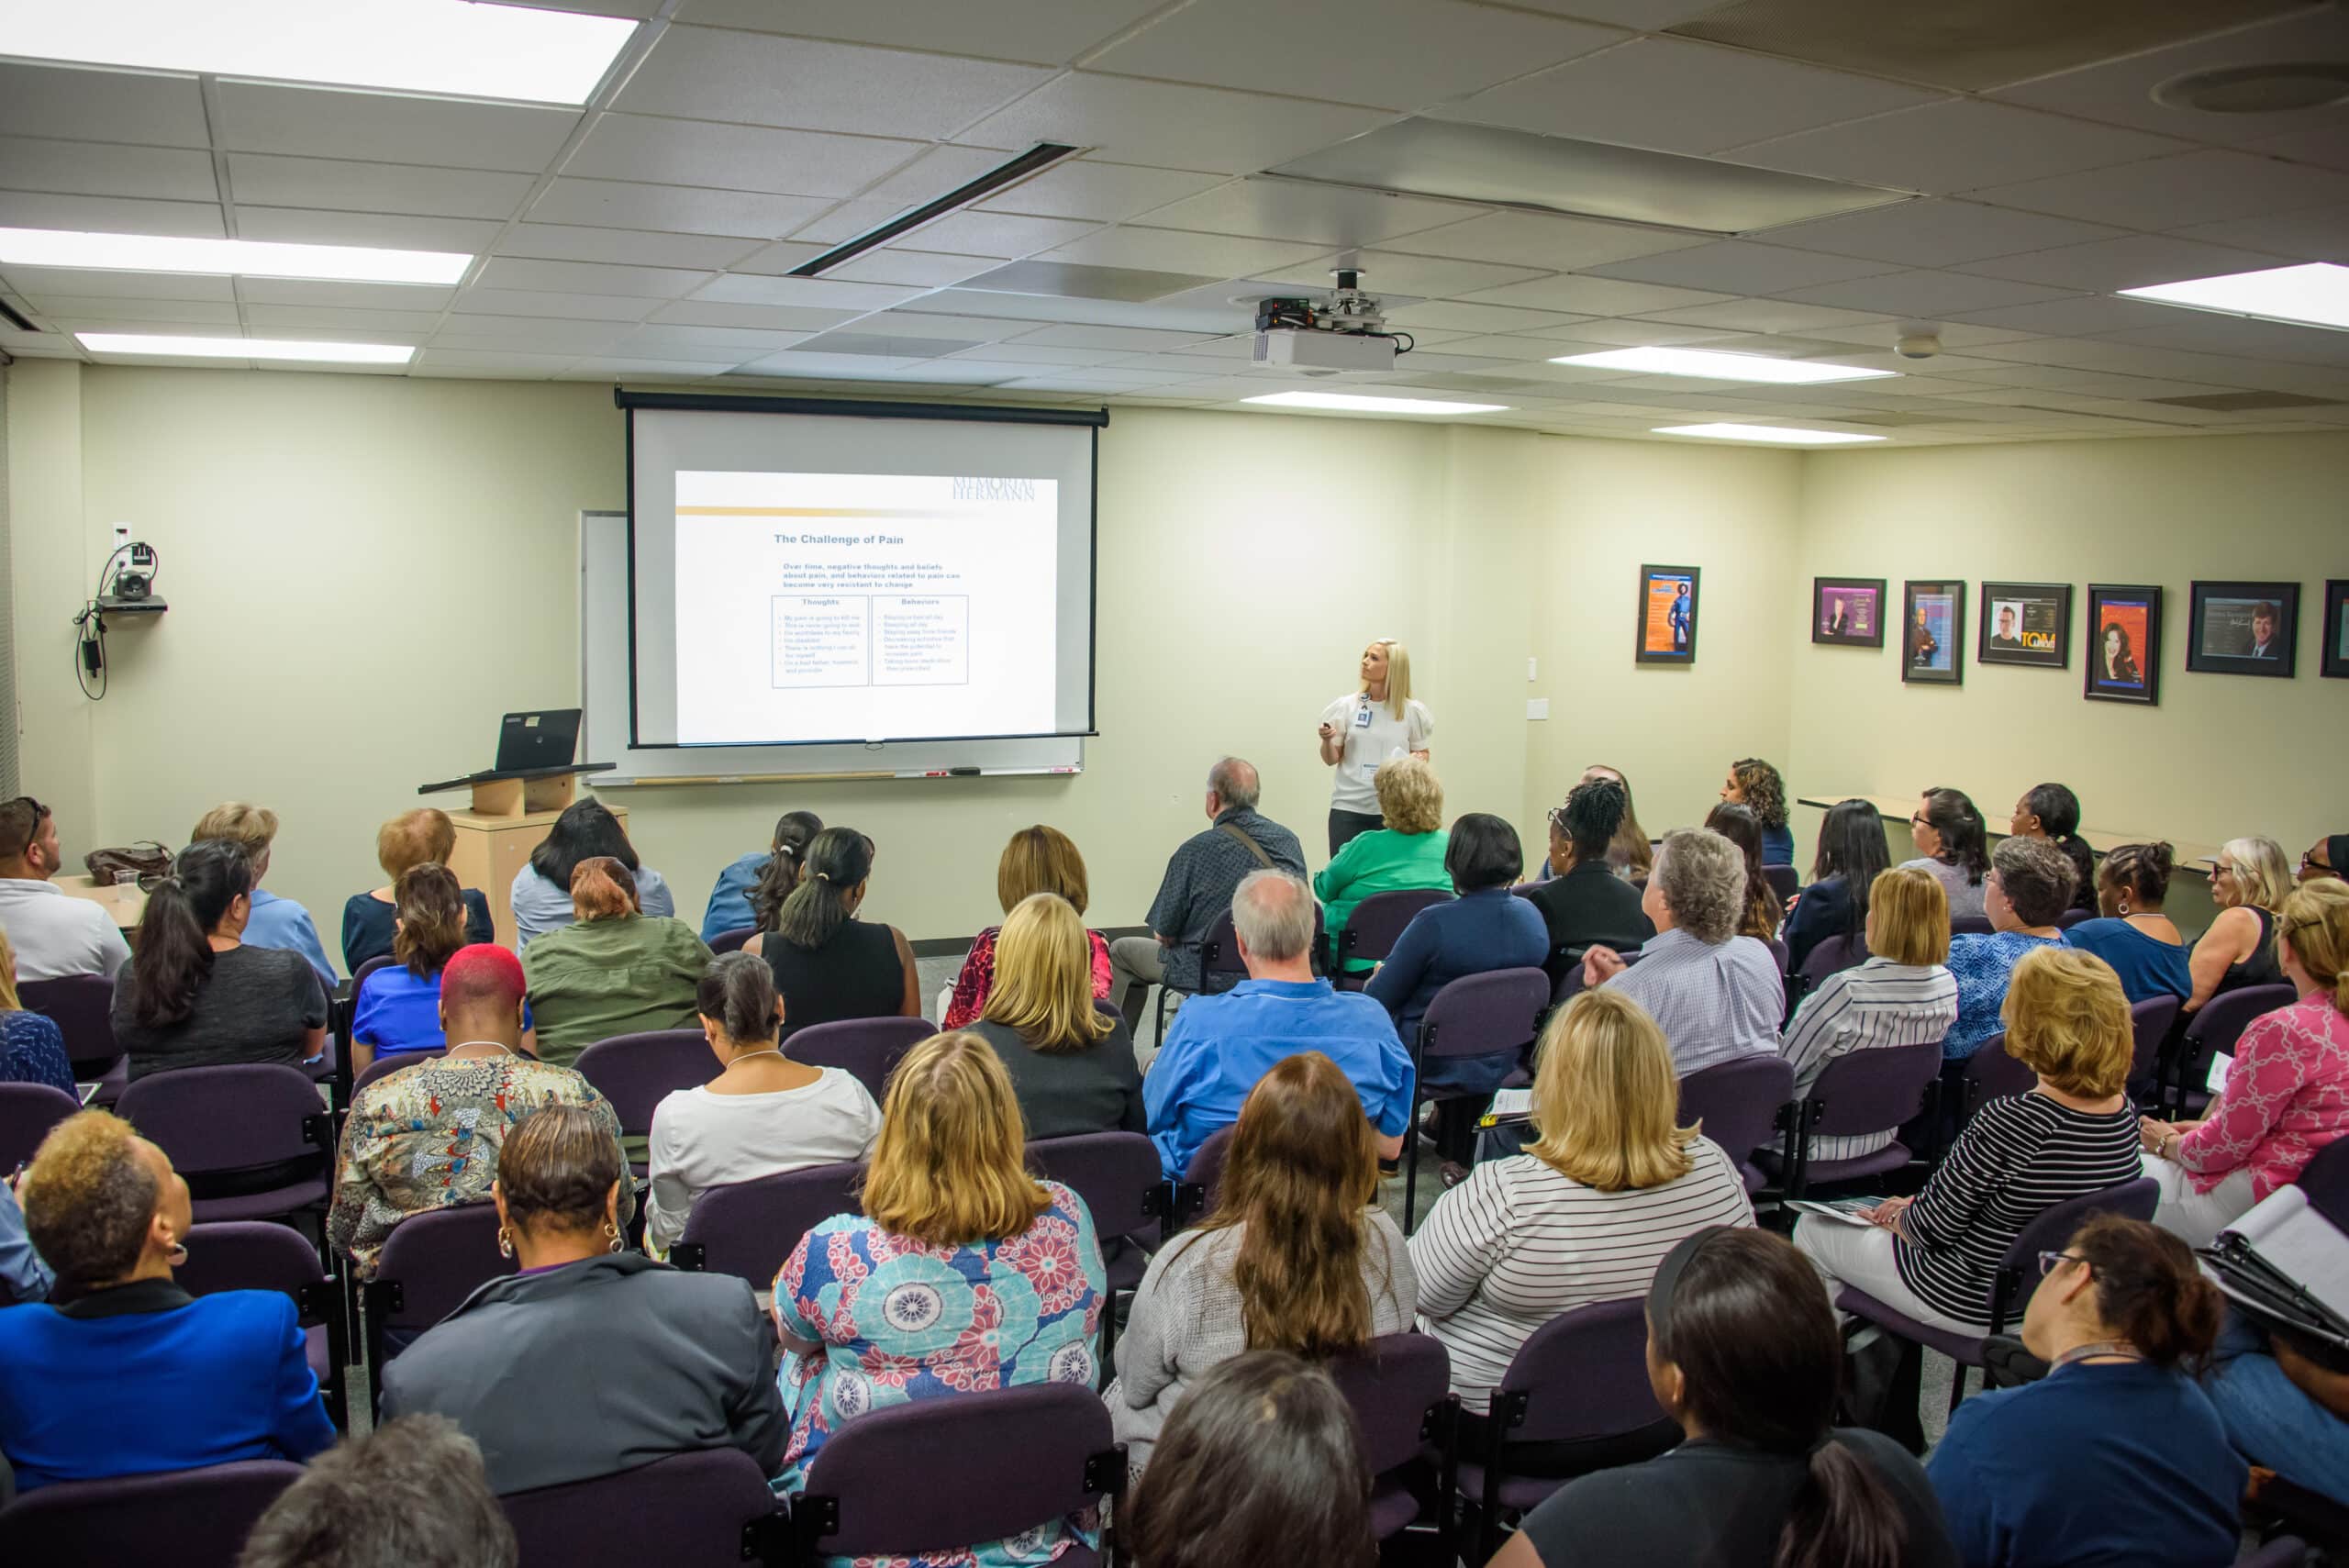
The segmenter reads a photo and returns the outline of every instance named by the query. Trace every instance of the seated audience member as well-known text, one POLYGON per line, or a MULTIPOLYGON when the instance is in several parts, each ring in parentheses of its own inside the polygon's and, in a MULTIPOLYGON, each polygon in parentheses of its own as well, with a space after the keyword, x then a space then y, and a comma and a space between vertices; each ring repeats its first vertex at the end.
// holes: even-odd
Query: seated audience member
MULTIPOLYGON (((440 1019, 439 996, 442 969, 451 956, 467 945, 468 915, 455 875, 442 865, 425 862, 403 873, 398 883, 397 923, 393 943, 394 963, 371 973, 359 986, 354 997, 351 1070, 356 1076, 381 1055, 441 1050, 447 1042, 440 1019)), ((521 1050, 536 1054, 526 1006, 521 1050)))
POLYGON ((519 1557, 514 1532, 488 1485, 480 1448, 446 1418, 417 1414, 351 1437, 316 1460, 265 1511, 248 1538, 237 1568, 515 1568, 519 1557))
POLYGON ((1924 791, 1919 810, 1909 819, 1910 833, 1920 857, 1902 865, 1925 870, 1943 884, 1951 918, 1986 918, 1984 886, 1989 865, 1987 823, 1970 798, 1959 790, 1938 787, 1924 791))
POLYGON ((669 1094, 653 1111, 649 1145, 650 1189, 645 1236, 646 1251, 663 1259, 683 1233, 693 1206, 708 1188, 818 1165, 860 1160, 879 1130, 880 1112, 861 1080, 842 1068, 807 1066, 787 1060, 778 1044, 782 1013, 768 967, 757 955, 737 952, 717 957, 699 984, 697 1001, 701 1028, 723 1070, 710 1083, 669 1094))
MULTIPOLYGON (((862 1191, 862 1214, 830 1217, 800 1238, 774 1282, 774 1324, 787 1356, 781 1381, 790 1417, 789 1443, 777 1490, 796 1496, 821 1476, 823 1446, 843 1425, 873 1411, 968 1392, 1058 1381, 1090 1390, 1096 1384, 1106 1271, 1084 1201, 1061 1184, 1037 1181, 1026 1171, 1019 1110, 1000 1059, 980 1040, 957 1032, 934 1036, 912 1051, 890 1078, 883 1122, 862 1191)), ((1085 1516, 1034 1522, 1021 1532, 1016 1555, 1006 1543, 972 1544, 968 1562, 1050 1561, 1073 1539, 1097 1548, 1097 1520, 1085 1516)))
POLYGON ((2232 1447, 2248 1461, 2349 1507, 2349 1353, 2311 1336, 2265 1330, 2238 1311, 2229 1310, 2203 1387, 2219 1414, 2232 1447))
POLYGON ((27 795, 0 803, 0 920, 16 946, 18 982, 40 981, 81 974, 113 976, 128 958, 129 950, 108 911, 94 900, 69 895, 51 880, 62 870, 61 850, 54 818, 47 807, 27 795))
POLYGON ((32 1245, 28 1234, 25 1218, 14 1189, 6 1181, 0 1181, 0 1307, 47 1299, 54 1284, 54 1276, 32 1245))
POLYGON ((1869 892, 1876 875, 1890 866, 1883 821, 1874 806, 1864 800, 1845 799, 1827 812, 1819 838, 1809 884, 1801 890, 1785 923, 1789 973, 1798 973, 1813 949, 1830 939, 1865 936, 1869 892))
POLYGON ((2106 1213, 2088 1219, 2060 1251, 2039 1255, 2040 1278, 2021 1326, 2023 1344, 2054 1369, 2037 1383, 1987 1391, 1954 1411, 1927 1468, 1965 1568, 2029 1568, 2076 1563, 2162 1563, 2167 1568, 2222 1568, 2235 1561, 2247 1467, 2232 1449, 2217 1412, 2191 1373, 2210 1353, 2222 1318, 2222 1298, 2180 1240, 2140 1221, 2106 1213))
POLYGON ((480 1445, 491 1489, 499 1496, 614 1474, 675 1453, 737 1448, 772 1474, 782 1460, 788 1428, 776 1384, 776 1346, 747 1282, 725 1274, 680 1273, 622 1247, 628 1173, 607 1121, 578 1106, 556 1104, 529 1114, 506 1139, 493 1191, 501 1223, 500 1243, 520 1272, 490 1280, 384 1369, 383 1419, 423 1411, 450 1417, 480 1445))
POLYGON ((1604 764, 1593 764, 1586 768, 1579 782, 1586 784, 1602 779, 1620 784, 1623 792, 1623 817, 1609 845, 1606 859, 1616 875, 1628 882, 1645 882, 1652 869, 1654 847, 1638 819, 1628 778, 1621 771, 1604 764))
POLYGON ((300 1063, 323 1052, 328 999, 314 970, 297 952, 248 946, 241 940, 250 908, 250 862, 241 846, 216 840, 192 845, 178 854, 173 873, 150 891, 139 928, 136 956, 117 975, 110 1018, 114 1038, 128 1054, 130 1080, 169 1069, 244 1062, 300 1063))
POLYGON ((2167 843, 2121 845, 2110 852, 2100 863, 2098 899, 2103 917, 2079 922, 2064 932, 2065 944, 2102 958, 2121 978, 2125 995, 2132 1005, 2165 994, 2186 1000, 2193 990, 2188 943, 2161 908, 2174 864, 2174 852, 2167 843))
POLYGON ((811 811, 785 812, 776 824, 769 851, 741 855, 720 873, 707 904, 701 932, 704 941, 714 945, 719 936, 734 930, 770 929, 774 913, 796 882, 800 857, 824 823, 811 811), (761 910, 763 888, 765 892, 763 917, 761 910))
POLYGON ((2276 933, 2277 917, 2295 884, 2281 846, 2271 838, 2251 837, 2229 840, 2214 859, 2210 889, 2219 913, 2194 945, 2188 960, 2193 989, 2184 1005, 2185 1011, 2197 1011, 2220 993, 2246 986, 2284 984, 2276 933))
POLYGON ((2312 881, 2349 877, 2349 833, 2318 839, 2300 858, 2297 871, 2297 880, 2303 884, 2312 881))
POLYGON ((1605 1469, 1573 1481, 1532 1510, 1490 1568, 1629 1568, 1701 1563, 1712 1568, 1956 1568, 1941 1508, 1917 1460, 1879 1432, 1833 1426, 1842 1352, 1836 1319, 1814 1276, 1783 1240, 1758 1230, 1703 1229, 1678 1243, 1645 1284, 1648 1379, 1657 1399, 1687 1436, 1670 1453, 1628 1468, 1605 1469))
MULTIPOLYGON (((353 1097, 341 1138, 337 1181, 327 1229, 330 1245, 351 1259, 362 1278, 373 1277, 385 1237, 399 1221, 417 1212, 488 1201, 502 1146, 515 1127, 543 1106, 566 1105, 584 1108, 615 1140, 621 1135, 617 1115, 598 1092, 573 1069, 538 1062, 528 1053, 523 966, 508 949, 477 943, 459 950, 440 971, 435 1009, 450 1046, 445 1056, 424 1058, 361 1087, 353 1097)), ((619 1217, 625 1225, 634 1212, 633 1186, 623 1188, 619 1217)))
POLYGON ((1714 831, 1675 830, 1661 845, 1641 906, 1658 934, 1644 944, 1635 966, 1604 945, 1592 946, 1584 956, 1586 985, 1609 985, 1638 1004, 1662 1029, 1680 1076, 1744 1054, 1776 1051, 1784 1007, 1784 979, 1772 951, 1758 940, 1735 935, 1745 895, 1744 857, 1733 843, 1714 831))
POLYGON ((2079 835, 2081 806, 2076 795, 2066 786, 2052 783, 2036 785, 2019 799, 2010 816, 2009 832, 2013 836, 2054 843, 2071 862, 2075 874, 2067 909, 2076 909, 2094 916, 2098 907, 2095 853, 2079 835))
MULTIPOLYGON (((354 977, 370 959, 392 956, 396 922, 396 887, 401 875, 411 867, 428 862, 446 865, 456 848, 456 835, 451 817, 438 808, 417 808, 384 822, 379 829, 376 841, 378 861, 388 879, 386 884, 347 899, 341 926, 341 948, 347 970, 354 977)), ((460 890, 465 912, 464 933, 467 945, 495 941, 494 921, 484 892, 468 888, 460 890)))
POLYGON ((547 1061, 569 1067, 589 1044, 630 1032, 694 1028, 696 990, 714 956, 689 926, 674 918, 644 914, 629 869, 614 858, 596 857, 580 861, 572 874, 575 920, 548 932, 522 952, 521 961, 536 1012, 538 1054, 547 1061))
MULTIPOLYGON (((1023 900, 1038 893, 1055 895, 1081 917, 1088 904, 1088 886, 1084 861, 1071 840, 1055 828, 1038 825, 1015 832, 999 860, 997 877, 998 904, 1006 917, 1023 900)), ((1000 927, 980 931, 960 970, 941 1028, 945 1031, 967 1028, 985 1012, 996 970, 1000 927)), ((1107 940, 1097 931, 1085 930, 1091 998, 1108 999, 1111 986, 1111 968, 1107 940)))
POLYGON ((527 948, 536 938, 571 923, 576 916, 570 892, 576 865, 586 859, 615 859, 630 873, 642 913, 658 917, 674 917, 674 898, 661 875, 640 862, 618 817, 598 801, 587 798, 564 809, 512 884, 509 901, 517 927, 517 949, 527 948))
POLYGON ((1178 1014, 1142 1083, 1148 1124, 1168 1175, 1178 1179, 1210 1135, 1236 1122, 1241 1105, 1259 1079, 1283 1058, 1305 1050, 1330 1055, 1352 1083, 1381 1140, 1381 1158, 1399 1156, 1412 1100, 1412 1064, 1384 1006, 1365 994, 1341 993, 1311 973, 1309 953, 1316 905, 1302 877, 1282 871, 1259 871, 1242 878, 1230 901, 1238 944, 1250 978, 1226 993, 1197 997, 1178 1014))
POLYGON ((1831 1281, 1850 1284, 1895 1310, 1951 1333, 1978 1336, 1987 1330, 1992 1281, 2008 1248, 2031 1220, 2053 1204, 2136 1180, 2141 1171, 2134 1115, 2123 1091, 2133 1044, 2128 1007, 2110 968, 2090 955, 2051 948, 2028 954, 2016 968, 2005 999, 2006 1050, 2037 1075, 2032 1091, 1984 1103, 1915 1197, 1891 1197, 1867 1212, 1868 1226, 1805 1216, 1792 1239, 1831 1281))
POLYGON ((1378 1204, 1377 1141, 1350 1082, 1329 1057, 1308 1051, 1278 1062, 1252 1091, 1239 1116, 1213 1214, 1162 1249, 1150 1263, 1117 1345, 1118 1377, 1106 1393, 1117 1438, 1126 1445, 1130 1473, 1141 1475, 1169 1415, 1209 1370, 1251 1350, 1281 1349, 1315 1361, 1364 1348, 1375 1336, 1404 1331, 1411 1326, 1417 1292, 1404 1238, 1378 1204))
POLYGON ((749 940, 744 950, 768 962, 784 1006, 783 1039, 809 1025, 855 1018, 921 1016, 918 970, 907 939, 895 926, 860 921, 857 914, 867 895, 875 851, 872 841, 857 830, 838 827, 822 829, 810 843, 801 862, 797 884, 776 911, 774 926, 749 940))
POLYGON ((1533 890, 1528 898, 1543 918, 1550 950, 1543 965, 1555 987, 1571 967, 1579 967, 1583 951, 1595 944, 1620 951, 1639 947, 1655 933, 1641 906, 1641 893, 1612 866, 1611 849, 1629 817, 1628 793, 1612 778, 1591 778, 1571 790, 1563 805, 1550 811, 1548 867, 1553 875, 1533 890))
POLYGON ((1174 1410, 1161 1437, 1159 1458, 1122 1510, 1121 1524, 1138 1568, 1231 1568, 1243 1563, 1315 1564, 1317 1568, 1371 1568, 1379 1559, 1369 1505, 1371 1484, 1351 1406, 1327 1374, 1287 1351, 1254 1348, 1210 1369, 1174 1410))
POLYGON ((1762 856, 1763 832, 1751 808, 1743 805, 1723 802, 1710 809, 1702 826, 1725 837, 1742 851, 1745 863, 1745 895, 1736 934, 1767 942, 1776 938, 1783 914, 1783 905, 1765 876, 1762 856))
MULTIPOLYGON (((1859 965, 1834 973, 1805 997, 1785 1034, 1783 1051, 1795 1072, 1797 1098, 1807 1096, 1832 1060, 1862 1050, 1939 1043, 1957 1019, 1958 986, 1946 963, 1951 940, 1943 884, 1923 868, 1913 864, 1878 873, 1871 890, 1865 928, 1869 957, 1859 965)), ((1809 1158, 1820 1161, 1852 1159, 1884 1149, 1895 1137, 1889 1129, 1884 1132, 1811 1140, 1809 1158)))
POLYGON ((1113 973, 1111 1002, 1137 1029, 1151 984, 1161 984, 1187 995, 1199 989, 1199 946, 1227 908, 1241 880, 1256 870, 1277 869, 1302 878, 1307 868, 1296 834, 1257 812, 1260 786, 1257 770, 1241 758, 1226 757, 1218 762, 1208 775, 1204 809, 1210 826, 1184 841, 1171 857, 1146 919, 1154 936, 1120 938, 1110 942, 1113 973))
POLYGON ((1719 796, 1723 803, 1743 805, 1753 811, 1763 831, 1765 864, 1794 864, 1794 842, 1788 820, 1787 803, 1782 776, 1774 765, 1760 758, 1746 758, 1733 762, 1719 796))
POLYGON ((2149 1173, 2160 1184, 2162 1198, 2154 1222, 2198 1247, 2209 1245, 2220 1232, 2277 1188, 2293 1184, 2316 1152, 2349 1133, 2349 883, 2308 884, 2287 898, 2281 918, 2281 968, 2299 995, 2295 1003, 2252 1020, 2238 1039, 2223 1088, 2199 1122, 2166 1123, 2149 1118, 2141 1125, 2149 1173))
POLYGON ((1030 894, 1008 912, 996 944, 993 983, 983 1016, 967 1029, 993 1047, 1008 1069, 1030 1140, 1113 1130, 1146 1131, 1142 1083, 1123 1017, 1095 1006, 1095 935, 1083 928, 1076 909, 1054 893, 1030 894))
POLYGON ((291 1298, 273 1291, 228 1291, 194 1298, 173 1281, 192 1222, 189 1191, 162 1151, 109 1112, 83 1110, 58 1124, 44 1139, 19 1187, 29 1240, 56 1278, 50 1303, 0 1310, 0 1445, 21 1493, 62 1482, 186 1469, 259 1459, 306 1460, 335 1442, 291 1298))
POLYGON ((2073 864, 2061 850, 2044 840, 2014 836, 2001 841, 1992 855, 1992 869, 1985 883, 1985 910, 1995 930, 1988 934, 1970 933, 1952 937, 1947 963, 1958 984, 1959 1017, 1943 1042, 1944 1060, 1964 1060, 2002 1029, 2000 1010, 2013 969, 2028 952, 2057 944, 2063 933, 2055 922, 2070 902, 2073 864))
POLYGON ((25 1009, 17 988, 15 954, 5 929, 0 929, 0 1082, 40 1083, 74 1094, 75 1083, 60 1027, 52 1018, 25 1009))
MULTIPOLYGON (((1452 1385, 1469 1412, 1464 1443, 1479 1443, 1492 1391, 1524 1341, 1551 1319, 1577 1307, 1637 1296, 1667 1251, 1703 1226, 1752 1226, 1753 1213, 1737 1163, 1695 1127, 1676 1127, 1677 1086, 1662 1030, 1637 1004, 1611 988, 1580 994, 1551 1018, 1538 1052, 1531 1113, 1538 1136, 1522 1154, 1478 1162, 1465 1181, 1442 1195, 1408 1241, 1419 1293, 1419 1327, 1443 1342, 1451 1357, 1452 1385)), ((1545 1462, 1532 1451, 1528 1467, 1545 1462)))
POLYGON ((248 946, 296 951, 308 961, 325 986, 331 989, 339 983, 309 912, 301 904, 277 896, 259 886, 271 864, 271 848, 280 821, 273 810, 231 801, 205 813, 191 831, 190 841, 224 840, 240 845, 253 864, 250 914, 243 939, 248 946))
MULTIPOLYGON (((1333 934, 1343 930, 1354 909, 1366 898, 1383 892, 1452 888, 1452 881, 1445 863, 1448 837, 1442 827, 1443 794, 1431 764, 1424 759, 1408 755, 1380 763, 1372 779, 1380 809, 1382 827, 1352 837, 1311 883, 1324 906, 1324 928, 1333 934)), ((1350 962, 1351 970, 1366 973, 1373 965, 1368 959, 1350 962)))

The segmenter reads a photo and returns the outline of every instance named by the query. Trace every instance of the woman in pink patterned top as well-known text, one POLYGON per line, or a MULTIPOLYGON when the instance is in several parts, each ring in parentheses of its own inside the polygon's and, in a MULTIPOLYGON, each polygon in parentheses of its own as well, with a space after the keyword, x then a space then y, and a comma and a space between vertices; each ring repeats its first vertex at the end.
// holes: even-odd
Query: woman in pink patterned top
POLYGON ((2200 1122, 2170 1124, 2145 1118, 2142 1127, 2149 1173, 2160 1183, 2161 1197, 2154 1222, 2200 1247, 2277 1188, 2292 1184, 2317 1151, 2349 1134, 2349 883, 2328 881, 2304 884, 2286 900, 2278 924, 2278 963, 2299 995, 2297 1002, 2254 1019, 2241 1035, 2224 1088, 2200 1122))
MULTIPOLYGON (((1074 842, 1056 828, 1038 824, 1013 833, 998 862, 998 900, 1006 916, 1026 897, 1040 892, 1055 894, 1068 901, 1081 917, 1087 907, 1088 888, 1085 866, 1074 842)), ((994 978, 996 943, 1000 928, 988 928, 978 934, 954 983, 952 995, 941 1020, 941 1029, 950 1031, 967 1028, 983 1014, 994 978)), ((1100 932, 1088 929, 1094 996, 1097 1001, 1108 997, 1112 982, 1108 943, 1100 932)))

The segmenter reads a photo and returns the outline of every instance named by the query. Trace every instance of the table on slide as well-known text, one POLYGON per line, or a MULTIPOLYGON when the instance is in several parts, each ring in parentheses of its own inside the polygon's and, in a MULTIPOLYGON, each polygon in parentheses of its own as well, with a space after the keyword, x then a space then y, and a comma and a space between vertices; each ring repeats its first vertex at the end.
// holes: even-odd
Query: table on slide
MULTIPOLYGON (((1846 799, 1863 799, 1876 807, 1890 828, 1896 826, 1905 828, 1920 804, 1920 796, 1885 797, 1864 795, 1806 794, 1798 797, 1798 804, 1825 810, 1846 799)), ((2208 876, 2210 863, 2221 851, 2215 846, 2170 839, 2178 869, 2208 876)), ((2099 856, 2125 844, 2154 841, 2160 835, 2115 831, 2084 827, 2079 835, 2099 856)), ((1989 836, 1994 840, 2008 836, 1993 825, 1989 836)))

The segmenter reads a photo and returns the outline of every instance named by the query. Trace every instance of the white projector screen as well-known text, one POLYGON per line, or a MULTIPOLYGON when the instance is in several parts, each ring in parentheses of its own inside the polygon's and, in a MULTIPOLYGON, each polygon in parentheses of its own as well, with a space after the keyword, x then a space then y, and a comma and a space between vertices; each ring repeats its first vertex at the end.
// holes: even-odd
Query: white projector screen
POLYGON ((1081 735, 1093 732, 1094 448, 1100 414, 621 393, 629 418, 630 724, 634 747, 741 747, 1081 735))

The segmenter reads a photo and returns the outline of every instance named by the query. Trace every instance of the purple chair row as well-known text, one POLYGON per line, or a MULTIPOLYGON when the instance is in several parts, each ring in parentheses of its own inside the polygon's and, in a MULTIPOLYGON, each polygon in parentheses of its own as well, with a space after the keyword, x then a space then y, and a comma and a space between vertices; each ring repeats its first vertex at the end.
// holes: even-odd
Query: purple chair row
POLYGON ((1349 965, 1357 961, 1375 962, 1388 956, 1412 920, 1426 907, 1453 901, 1454 895, 1448 889, 1408 889, 1379 893, 1364 899, 1351 910, 1346 926, 1330 934, 1327 970, 1338 990, 1363 990, 1368 973, 1349 974, 1349 965))

